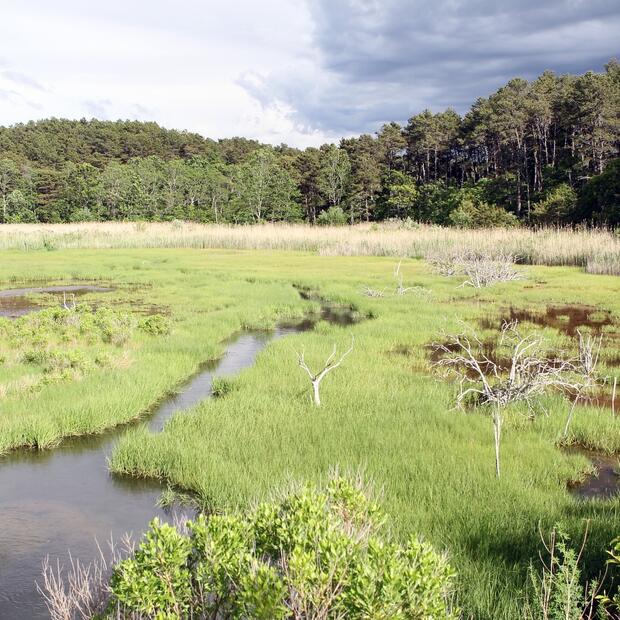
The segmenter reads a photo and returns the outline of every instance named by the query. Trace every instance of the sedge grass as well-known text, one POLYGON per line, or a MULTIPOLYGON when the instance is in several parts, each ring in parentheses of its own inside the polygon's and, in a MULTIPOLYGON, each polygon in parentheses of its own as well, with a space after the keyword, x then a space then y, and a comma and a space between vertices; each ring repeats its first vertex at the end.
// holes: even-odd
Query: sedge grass
MULTIPOLYGON (((418 533, 449 553, 459 573, 459 601, 469 618, 510 620, 521 617, 527 566, 539 552, 539 527, 546 531, 558 522, 579 541, 589 519, 590 538, 585 559, 586 574, 596 573, 604 561, 604 550, 620 529, 620 500, 579 502, 567 490, 567 481, 579 479, 589 467, 587 458, 562 452, 557 445, 569 403, 555 394, 545 399, 545 413, 531 421, 519 406, 508 412, 502 446, 503 476, 495 480, 491 422, 483 413, 454 411, 454 387, 438 377, 429 364, 427 344, 482 318, 499 315, 502 307, 512 305, 534 310, 550 303, 591 303, 620 316, 620 285, 615 277, 589 275, 573 267, 523 267, 528 279, 478 291, 458 288, 459 279, 435 276, 423 261, 402 261, 405 286, 419 286, 430 294, 368 298, 362 288, 393 290, 393 258, 313 255, 292 252, 170 249, 110 250, 65 250, 2 254, 6 280, 27 281, 32 278, 103 280, 118 283, 117 303, 150 303, 165 307, 174 321, 171 336, 141 343, 125 380, 120 372, 94 374, 53 394, 42 394, 29 423, 53 438, 74 427, 76 431, 134 416, 166 392, 201 361, 218 355, 223 337, 245 325, 272 325, 278 316, 300 314, 309 306, 298 297, 293 284, 349 305, 370 319, 346 328, 320 323, 314 331, 271 342, 251 369, 228 381, 220 396, 172 418, 159 435, 139 426, 123 435, 110 463, 114 473, 158 478, 195 493, 202 503, 215 510, 257 501, 291 480, 322 480, 335 465, 344 470, 361 470, 382 489, 396 534, 418 533), (335 342, 345 346, 355 334, 355 352, 322 383, 322 408, 311 404, 308 381, 297 366, 296 351, 303 349, 309 363, 322 360, 335 342), (91 402, 83 415, 80 402, 91 402)), ((577 440, 612 452, 620 448, 620 423, 607 412, 583 408, 576 415, 572 430, 577 440)), ((15 404, 2 432, 23 433, 20 416, 26 411, 15 404)), ((552 329, 543 331, 552 344, 566 347, 576 345, 552 329)), ((616 332, 609 331, 606 354, 614 352, 616 332)))

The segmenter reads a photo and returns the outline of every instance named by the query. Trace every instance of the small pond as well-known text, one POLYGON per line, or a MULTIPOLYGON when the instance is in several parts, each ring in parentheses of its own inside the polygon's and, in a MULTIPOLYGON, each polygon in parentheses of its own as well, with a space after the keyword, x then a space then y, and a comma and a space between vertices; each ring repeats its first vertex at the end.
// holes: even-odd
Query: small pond
POLYGON ((70 285, 66 286, 54 286, 8 289, 0 291, 0 317, 15 318, 37 310, 42 307, 30 298, 31 295, 38 294, 53 294, 73 296, 77 297, 89 293, 103 293, 112 291, 112 288, 92 285, 70 285))

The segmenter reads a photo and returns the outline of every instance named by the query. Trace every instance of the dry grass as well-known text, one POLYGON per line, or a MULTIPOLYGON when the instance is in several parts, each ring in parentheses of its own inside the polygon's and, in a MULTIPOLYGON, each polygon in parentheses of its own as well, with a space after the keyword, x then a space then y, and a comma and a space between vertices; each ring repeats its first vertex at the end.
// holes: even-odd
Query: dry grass
POLYGON ((300 250, 327 255, 371 255, 421 258, 440 251, 450 250, 495 253, 500 251, 518 256, 520 261, 527 264, 587 266, 591 273, 618 273, 620 269, 620 237, 617 233, 601 230, 577 230, 550 228, 536 230, 522 229, 463 230, 430 226, 408 228, 393 224, 362 224, 351 227, 314 227, 307 225, 281 225, 269 224, 254 226, 205 225, 193 223, 149 223, 112 222, 106 223, 54 224, 17 224, 0 226, 0 249, 24 250, 78 248, 161 248, 166 247, 195 248, 300 250))
POLYGON ((617 251, 616 253, 603 254, 599 254, 588 258, 585 267, 586 273, 599 274, 616 275, 620 276, 620 258, 617 251))

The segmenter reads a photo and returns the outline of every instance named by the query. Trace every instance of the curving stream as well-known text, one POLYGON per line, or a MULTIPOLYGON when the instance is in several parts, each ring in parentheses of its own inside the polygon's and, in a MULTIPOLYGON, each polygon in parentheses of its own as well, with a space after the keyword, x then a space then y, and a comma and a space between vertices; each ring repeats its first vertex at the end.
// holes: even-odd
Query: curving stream
MULTIPOLYGON (((40 580, 43 557, 67 559, 69 549, 73 558, 89 563, 97 555, 97 540, 103 547, 112 535, 116 541, 127 531, 139 535, 154 516, 170 521, 173 515, 156 506, 164 486, 155 481, 113 476, 108 471, 106 461, 117 439, 134 424, 128 424, 111 430, 104 434, 66 440, 59 448, 49 451, 17 451, 0 458, 0 619, 29 620, 49 617, 43 599, 36 589, 35 580, 40 580)), ((253 364, 257 356, 271 340, 313 328, 318 316, 293 325, 282 325, 270 332, 244 332, 229 340, 223 358, 205 366, 176 393, 155 409, 146 421, 153 432, 160 431, 166 419, 175 413, 190 408, 212 395, 213 377, 234 375, 253 364)), ((323 307, 321 319, 346 326, 354 321, 350 312, 323 307)))

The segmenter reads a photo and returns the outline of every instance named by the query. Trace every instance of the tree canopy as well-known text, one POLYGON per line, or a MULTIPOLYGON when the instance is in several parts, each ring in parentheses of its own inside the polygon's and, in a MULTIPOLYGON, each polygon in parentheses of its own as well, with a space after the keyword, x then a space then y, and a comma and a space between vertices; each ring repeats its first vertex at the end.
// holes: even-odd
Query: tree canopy
POLYGON ((479 98, 463 117, 452 109, 436 112, 427 109, 411 117, 406 124, 386 123, 373 135, 345 138, 339 143, 301 150, 282 145, 275 147, 240 137, 214 141, 189 132, 165 129, 152 122, 48 119, 0 128, 0 222, 53 222, 91 220, 187 220, 238 223, 305 220, 312 223, 354 222, 398 218, 445 225, 470 226, 589 223, 612 226, 620 225, 619 171, 620 123, 620 62, 611 60, 603 72, 561 76, 548 71, 531 82, 516 77, 488 97, 479 98))

